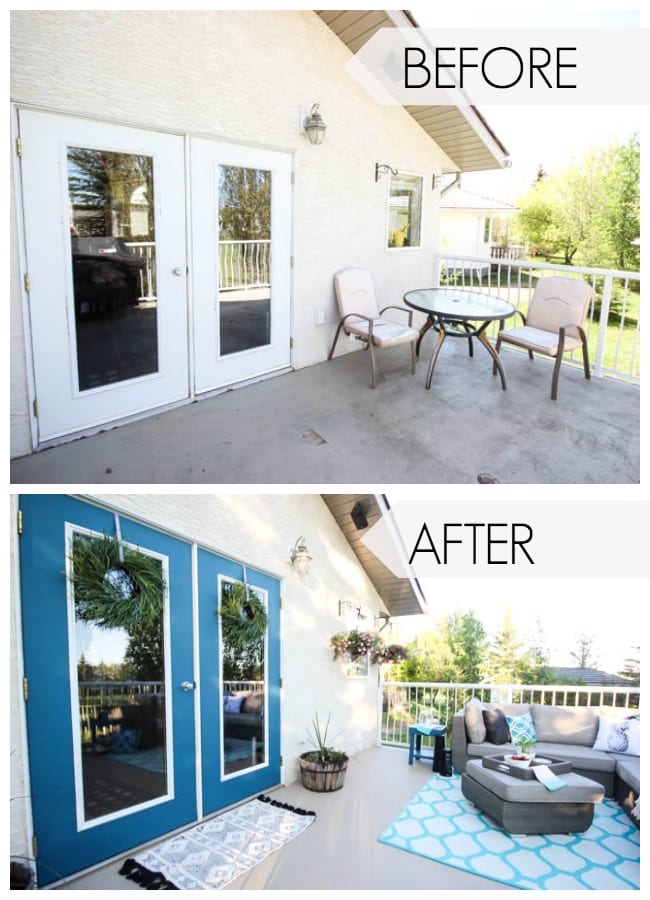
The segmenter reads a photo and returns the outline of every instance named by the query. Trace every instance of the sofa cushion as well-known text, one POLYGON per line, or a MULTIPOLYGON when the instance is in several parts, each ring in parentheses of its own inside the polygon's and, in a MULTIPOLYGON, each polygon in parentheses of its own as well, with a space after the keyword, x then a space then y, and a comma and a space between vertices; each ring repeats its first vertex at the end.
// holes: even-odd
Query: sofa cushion
POLYGON ((532 718, 529 712, 519 716, 506 715, 510 735, 510 739, 513 744, 518 744, 523 740, 529 742, 537 742, 537 737, 532 718))
POLYGON ((487 732, 485 722, 483 716, 483 706, 481 702, 478 698, 473 698, 465 705, 464 712, 465 725, 467 737, 470 742, 480 743, 485 741, 487 732))
POLYGON ((640 755, 640 718, 629 718, 620 720, 600 717, 597 737, 593 745, 594 749, 638 756, 640 755))
POLYGON ((565 773, 560 776, 565 783, 563 791, 550 791, 536 779, 527 780, 511 776, 483 766, 480 761, 469 761, 465 773, 504 801, 513 802, 538 803, 596 803, 602 801, 604 795, 603 788, 597 783, 575 773, 565 773))
POLYGON ((516 716, 531 712, 531 708, 530 704, 516 703, 493 703, 484 703, 483 705, 485 709, 499 709, 503 711, 506 716, 511 715, 516 716))
POLYGON ((240 714, 242 711, 242 706, 246 697, 242 696, 224 695, 224 712, 231 714, 240 714))
POLYGON ((264 694, 261 692, 252 692, 244 696, 241 712, 247 714, 262 716, 264 704, 264 694))
POLYGON ((508 723, 504 712, 500 709, 483 709, 483 717, 486 728, 486 738, 489 743, 500 745, 507 743, 509 739, 508 723))
POLYGON ((618 778, 631 788, 637 795, 640 795, 640 758, 632 756, 622 756, 619 758, 614 754, 616 761, 616 774, 618 778))
POLYGON ((592 748, 598 729, 598 716, 591 708, 570 708, 532 704, 531 713, 538 741, 578 745, 592 748))

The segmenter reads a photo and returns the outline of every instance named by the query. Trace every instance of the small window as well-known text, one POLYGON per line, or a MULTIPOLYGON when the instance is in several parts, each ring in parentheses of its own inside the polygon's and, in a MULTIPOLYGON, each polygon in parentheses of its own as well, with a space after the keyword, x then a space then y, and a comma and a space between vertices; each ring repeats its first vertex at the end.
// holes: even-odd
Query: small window
POLYGON ((487 216, 484 221, 484 227, 483 242, 487 243, 491 241, 491 230, 492 220, 487 216))
POLYGON ((388 212, 388 225, 387 244, 388 248, 421 247, 421 239, 422 184, 423 180, 421 176, 400 173, 391 177, 388 212))

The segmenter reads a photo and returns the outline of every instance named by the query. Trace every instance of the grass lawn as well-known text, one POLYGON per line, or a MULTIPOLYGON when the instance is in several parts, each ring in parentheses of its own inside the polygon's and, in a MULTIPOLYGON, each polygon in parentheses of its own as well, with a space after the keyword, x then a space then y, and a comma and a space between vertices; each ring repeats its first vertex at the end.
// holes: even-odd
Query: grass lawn
MULTIPOLYGON (((640 308, 640 283, 629 281, 626 294, 621 279, 614 279, 602 367, 621 377, 640 377, 640 338, 637 330, 640 308)), ((484 275, 480 278, 456 275, 447 280, 443 272, 440 285, 449 284, 467 288, 478 287, 488 289, 509 301, 525 316, 530 296, 540 275, 540 270, 532 268, 508 267, 505 261, 499 271, 484 275)), ((597 277, 595 284, 595 302, 593 313, 589 312, 587 323, 587 330, 590 359, 592 366, 595 360, 598 339, 600 307, 603 285, 603 277, 597 277)), ((580 272, 572 273, 561 272, 562 276, 580 278, 584 277, 580 272)), ((581 365, 579 352, 575 357, 577 365, 581 365)), ((538 259, 534 261, 543 264, 542 260, 538 259)))

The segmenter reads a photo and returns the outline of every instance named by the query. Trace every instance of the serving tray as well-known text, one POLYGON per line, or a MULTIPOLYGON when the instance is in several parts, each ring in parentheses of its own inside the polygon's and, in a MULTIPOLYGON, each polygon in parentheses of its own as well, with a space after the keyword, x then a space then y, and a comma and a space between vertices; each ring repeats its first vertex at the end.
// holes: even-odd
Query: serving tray
POLYGON ((530 780, 536 778, 533 770, 535 766, 547 765, 550 771, 557 775, 572 771, 572 763, 555 757, 547 756, 534 757, 527 765, 511 761, 502 753, 501 755, 483 757, 483 766, 523 780, 530 780))

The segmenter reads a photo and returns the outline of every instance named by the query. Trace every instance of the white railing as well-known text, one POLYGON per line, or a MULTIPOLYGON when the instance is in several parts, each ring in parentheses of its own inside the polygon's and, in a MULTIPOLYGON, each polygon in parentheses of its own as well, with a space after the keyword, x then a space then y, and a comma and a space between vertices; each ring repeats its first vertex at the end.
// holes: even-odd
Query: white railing
POLYGON ((528 703, 572 707, 607 707, 638 712, 640 708, 640 687, 627 687, 600 685, 503 685, 463 683, 383 682, 379 687, 380 707, 380 743, 398 746, 408 746, 408 728, 420 721, 435 719, 444 724, 450 725, 453 715, 474 696, 485 702, 514 703, 528 703))
POLYGON ((139 299, 142 301, 156 301, 156 267, 155 252, 156 250, 154 242, 126 242, 126 245, 134 250, 137 256, 145 259, 146 265, 145 269, 140 271, 139 275, 140 291, 140 295, 139 299))
MULTIPOLYGON (((591 284, 593 292, 585 326, 588 339, 592 372, 595 377, 611 376, 633 383, 640 383, 640 273, 636 272, 552 264, 543 262, 444 254, 434 254, 434 286, 451 283, 468 289, 497 294, 510 302, 525 315, 529 300, 539 277, 555 273, 582 278, 591 284)), ((566 364, 582 366, 580 353, 566 355, 566 364)))
MULTIPOLYGON (((219 282, 222 290, 237 290, 270 286, 270 240, 248 240, 242 241, 227 240, 219 242, 219 282)), ((156 248, 154 242, 125 242, 127 246, 146 262, 146 267, 139 273, 140 289, 140 300, 149 301, 156 300, 156 248)))
POLYGON ((260 287, 268 287, 270 283, 270 240, 224 240, 219 243, 220 289, 244 289, 260 287))
POLYGON ((263 693, 265 684, 264 681, 239 681, 229 680, 223 682, 223 688, 224 694, 238 692, 242 692, 263 693))

